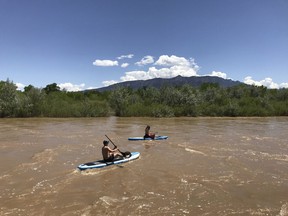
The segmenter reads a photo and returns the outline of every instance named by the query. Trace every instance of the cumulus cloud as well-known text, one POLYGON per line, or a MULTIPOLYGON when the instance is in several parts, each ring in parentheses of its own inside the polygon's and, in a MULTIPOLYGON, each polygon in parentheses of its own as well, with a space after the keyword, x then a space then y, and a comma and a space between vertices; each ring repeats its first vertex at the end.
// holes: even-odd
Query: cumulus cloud
POLYGON ((139 66, 144 66, 145 65, 154 63, 154 57, 152 56, 146 56, 144 57, 140 60, 141 61, 134 63, 139 66))
POLYGON ((126 55, 122 55, 116 58, 120 60, 121 59, 129 58, 129 59, 133 58, 134 54, 130 54, 126 55))
POLYGON ((121 81, 143 80, 144 80, 156 78, 171 78, 180 75, 184 77, 197 76, 197 72, 199 67, 197 65, 194 61, 193 59, 188 59, 188 60, 182 57, 173 56, 169 56, 171 57, 164 55, 166 56, 160 56, 158 60, 154 64, 158 66, 163 66, 159 68, 154 67, 150 67, 147 71, 140 70, 142 71, 133 71, 127 72, 126 71, 125 76, 120 77, 121 81))
POLYGON ((264 86, 271 89, 288 88, 288 83, 284 83, 278 84, 274 82, 273 82, 272 78, 266 78, 262 80, 258 81, 253 80, 251 76, 248 76, 244 78, 244 83, 250 85, 260 86, 264 86))
POLYGON ((281 88, 288 88, 288 83, 282 83, 278 86, 281 88))
POLYGON ((118 61, 106 60, 100 60, 98 59, 94 61, 93 64, 93 65, 98 66, 106 67, 111 66, 118 66, 118 61))
POLYGON ((214 76, 219 77, 225 79, 227 79, 227 74, 222 72, 212 71, 212 74, 211 72, 210 76, 214 76))
MULTIPOLYGON (((199 69, 199 67, 192 58, 188 59, 183 57, 179 57, 174 55, 170 56, 166 55, 162 55, 154 64, 156 66, 150 67, 146 70, 138 70, 130 71, 126 72, 124 76, 120 77, 121 82, 139 80, 146 80, 156 78, 170 78, 175 77, 179 75, 184 77, 197 76, 197 72, 199 69)), ((142 66, 146 64, 155 62, 153 56, 145 56, 141 61, 136 64, 142 66)), ((103 84, 105 86, 117 83, 118 81, 113 80, 111 81, 104 81, 103 84)))
POLYGON ((129 66, 129 63, 124 63, 120 65, 122 66, 120 67, 125 68, 129 66))
POLYGON ((21 83, 16 83, 17 89, 17 90, 21 91, 25 91, 24 90, 25 85, 21 83))
POLYGON ((66 83, 61 83, 57 85, 59 86, 61 90, 72 91, 81 91, 86 89, 85 86, 85 84, 84 83, 77 85, 78 84, 66 83))
POLYGON ((191 59, 190 60, 183 57, 179 57, 174 55, 169 56, 167 55, 163 55, 159 57, 159 58, 155 63, 155 65, 164 66, 173 66, 177 65, 180 66, 184 66, 188 67, 192 64, 191 59))
POLYGON ((143 80, 145 80, 150 79, 150 78, 149 74, 145 71, 129 71, 131 72, 126 72, 125 75, 120 78, 120 80, 124 82, 125 81, 143 80))
POLYGON ((257 81, 253 80, 251 76, 248 76, 244 78, 244 83, 250 85, 260 86, 264 86, 269 87, 267 86, 266 86, 269 81, 270 85, 272 84, 270 83, 274 84, 273 83, 271 78, 265 78, 265 79, 261 81, 257 81))
POLYGON ((108 81, 104 81, 101 83, 105 86, 113 85, 114 84, 118 83, 118 81, 112 80, 108 81))

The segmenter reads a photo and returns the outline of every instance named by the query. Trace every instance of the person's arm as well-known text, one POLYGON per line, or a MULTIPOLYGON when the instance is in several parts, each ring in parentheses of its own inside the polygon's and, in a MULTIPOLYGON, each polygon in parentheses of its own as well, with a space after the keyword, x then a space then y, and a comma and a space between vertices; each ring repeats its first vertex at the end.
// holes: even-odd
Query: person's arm
POLYGON ((113 152, 118 151, 118 150, 117 146, 115 149, 112 149, 109 147, 108 146, 109 152, 113 152))

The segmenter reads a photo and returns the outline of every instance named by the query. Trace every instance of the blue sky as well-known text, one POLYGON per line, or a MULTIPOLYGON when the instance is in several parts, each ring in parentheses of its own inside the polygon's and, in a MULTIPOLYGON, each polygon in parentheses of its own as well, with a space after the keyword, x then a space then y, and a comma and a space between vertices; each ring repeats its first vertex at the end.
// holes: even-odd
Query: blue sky
POLYGON ((270 88, 288 87, 288 0, 132 0, 0 0, 0 80, 6 81, 7 77, 21 88, 30 84, 36 87, 42 88, 51 83, 57 83, 60 87, 69 90, 78 90, 101 87, 118 82, 141 79, 141 80, 159 77, 170 78, 178 75, 187 76, 195 76, 212 75, 256 85, 264 85, 270 88))

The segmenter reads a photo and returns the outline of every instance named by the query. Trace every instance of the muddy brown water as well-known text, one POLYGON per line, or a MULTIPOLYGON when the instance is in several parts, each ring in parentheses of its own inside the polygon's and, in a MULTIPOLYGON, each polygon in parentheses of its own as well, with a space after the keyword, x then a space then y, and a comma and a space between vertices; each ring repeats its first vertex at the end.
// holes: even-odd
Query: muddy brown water
POLYGON ((259 215, 288 216, 288 143, 287 139, 288 117, 250 118, 127 118, 110 117, 108 118, 53 119, 42 118, 20 119, 0 119, 0 215, 58 215, 68 216, 79 215, 83 216, 98 215, 203 215, 207 216, 222 215, 259 215), (141 153, 140 159, 117 166, 85 171, 76 170, 78 165, 85 162, 101 159, 101 149, 105 134, 123 151, 137 151, 141 153), (130 136, 143 136, 144 130, 147 124, 160 135, 170 136, 167 140, 157 141, 127 141, 130 136))

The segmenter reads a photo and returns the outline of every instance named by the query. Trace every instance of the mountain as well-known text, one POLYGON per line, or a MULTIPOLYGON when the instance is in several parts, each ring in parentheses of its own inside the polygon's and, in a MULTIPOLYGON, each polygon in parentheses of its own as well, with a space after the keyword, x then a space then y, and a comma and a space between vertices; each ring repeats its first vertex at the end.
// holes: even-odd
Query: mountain
POLYGON ((160 87, 164 85, 173 86, 181 86, 185 84, 191 85, 194 87, 198 87, 205 83, 214 83, 219 84, 220 87, 231 87, 236 85, 243 84, 243 83, 229 79, 224 79, 219 77, 213 76, 196 76, 186 77, 178 76, 176 77, 167 79, 163 78, 156 78, 148 80, 144 80, 128 81, 114 84, 109 86, 96 89, 92 89, 95 91, 95 90, 100 92, 109 91, 113 90, 119 87, 131 87, 133 90, 145 87, 149 87, 162 88, 160 87))

